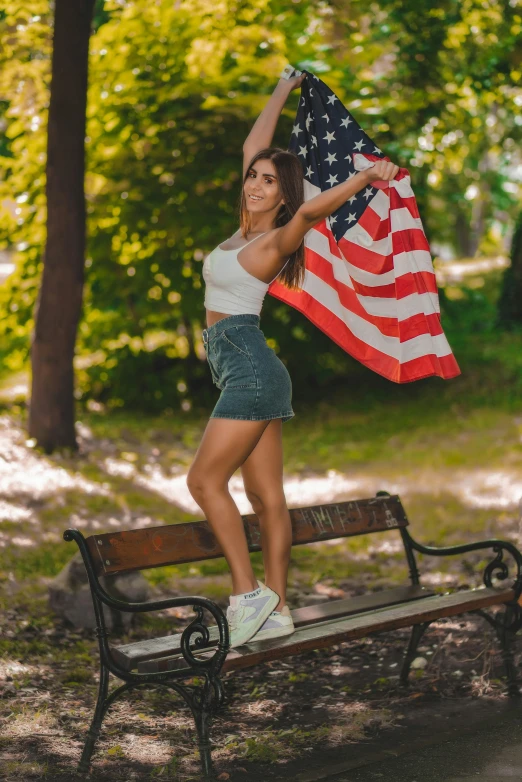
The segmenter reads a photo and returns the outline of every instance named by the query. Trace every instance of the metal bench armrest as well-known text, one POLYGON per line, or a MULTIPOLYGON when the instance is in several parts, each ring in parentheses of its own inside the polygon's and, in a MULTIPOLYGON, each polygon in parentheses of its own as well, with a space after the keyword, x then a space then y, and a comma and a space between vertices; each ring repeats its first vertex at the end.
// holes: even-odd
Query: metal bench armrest
POLYGON ((496 556, 485 568, 483 578, 485 586, 492 587, 492 576, 496 575, 497 580, 504 580, 510 576, 507 564, 503 559, 504 550, 513 557, 516 565, 516 575, 513 587, 517 601, 522 592, 522 555, 515 545, 510 542, 497 539, 491 539, 453 546, 443 547, 429 546, 419 543, 412 538, 407 529, 401 529, 401 534, 407 545, 422 554, 437 556, 455 555, 483 549, 492 549, 496 556))
MULTIPOLYGON (((103 588, 99 581, 84 537, 79 530, 70 528, 63 533, 64 540, 69 541, 75 540, 82 555, 93 597, 110 608, 125 612, 140 613, 162 610, 174 607, 191 606, 196 613, 196 618, 182 631, 180 643, 182 654, 190 667, 205 669, 212 667, 220 668, 227 654, 230 643, 228 622, 221 608, 208 598, 197 596, 182 596, 142 602, 127 602, 114 597, 103 588), (214 618, 219 632, 219 639, 215 655, 211 658, 197 658, 189 647, 194 646, 198 649, 208 647, 209 637, 209 629, 203 622, 203 610, 207 610, 214 618)), ((97 623, 101 628, 105 627, 103 613, 93 598, 93 602, 97 623)))

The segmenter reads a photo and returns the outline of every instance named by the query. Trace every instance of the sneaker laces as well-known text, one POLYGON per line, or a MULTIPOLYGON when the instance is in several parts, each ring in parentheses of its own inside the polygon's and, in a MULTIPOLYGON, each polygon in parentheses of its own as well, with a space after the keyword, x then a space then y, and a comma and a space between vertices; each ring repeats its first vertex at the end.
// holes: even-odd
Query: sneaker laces
POLYGON ((231 630, 236 629, 238 624, 243 617, 244 611, 244 606, 241 605, 236 608, 232 608, 230 605, 227 609, 227 620, 229 624, 231 630))

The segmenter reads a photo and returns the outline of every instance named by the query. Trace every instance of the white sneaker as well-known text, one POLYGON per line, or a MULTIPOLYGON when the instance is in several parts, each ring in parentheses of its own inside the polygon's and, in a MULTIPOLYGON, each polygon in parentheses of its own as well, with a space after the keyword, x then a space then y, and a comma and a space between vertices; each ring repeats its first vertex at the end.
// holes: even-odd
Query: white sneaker
POLYGON ((254 641, 279 637, 288 635, 294 633, 295 629, 290 610, 286 604, 280 611, 273 611, 256 634, 252 640, 254 641))
POLYGON ((250 593, 230 596, 230 605, 227 609, 227 619, 229 624, 231 648, 248 642, 263 624, 279 601, 279 596, 262 582, 258 580, 259 588, 250 593))

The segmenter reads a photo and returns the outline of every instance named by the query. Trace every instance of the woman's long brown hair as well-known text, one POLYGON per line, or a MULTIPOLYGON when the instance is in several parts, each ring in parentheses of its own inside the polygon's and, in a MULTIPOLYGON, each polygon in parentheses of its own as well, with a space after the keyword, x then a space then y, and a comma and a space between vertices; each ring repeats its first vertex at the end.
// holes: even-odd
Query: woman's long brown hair
MULTIPOLYGON (((242 235, 246 238, 251 228, 250 215, 246 207, 246 200, 244 194, 244 184, 248 176, 250 169, 258 160, 265 159, 272 161, 277 173, 280 189, 285 202, 276 214, 274 227, 280 227, 288 223, 304 201, 303 168, 298 158, 293 152, 276 147, 261 149, 251 160, 243 181, 240 198, 240 227, 242 235)), ((305 273, 305 263, 304 240, 289 258, 277 280, 291 290, 299 291, 302 287, 305 273)))

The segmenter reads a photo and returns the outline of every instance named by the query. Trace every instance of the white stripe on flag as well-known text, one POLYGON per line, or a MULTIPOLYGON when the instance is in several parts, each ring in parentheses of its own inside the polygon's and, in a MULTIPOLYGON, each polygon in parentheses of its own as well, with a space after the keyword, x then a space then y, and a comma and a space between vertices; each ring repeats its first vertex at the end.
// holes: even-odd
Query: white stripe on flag
POLYGON ((390 185, 394 187, 402 198, 414 197, 413 191, 411 187, 411 176, 405 176, 399 180, 391 180, 390 185))
POLYGON ((422 223, 420 219, 412 216, 410 212, 405 206, 401 208, 394 208, 390 210, 390 215, 391 231, 394 232, 412 229, 422 230, 422 223))
POLYGON ((394 259, 395 277, 398 278, 403 275, 408 273, 427 272, 434 275, 434 271, 430 252, 426 250, 417 250, 419 249, 395 254, 394 259))
POLYGON ((422 314, 426 315, 438 313, 436 306, 437 294, 428 292, 420 294, 416 292, 410 295, 397 300, 392 298, 375 297, 358 295, 358 299, 368 314, 372 316, 398 319, 399 322, 407 319, 415 315, 422 314))
POLYGON ((322 192, 320 188, 316 186, 311 183, 305 178, 303 180, 304 194, 304 198, 305 202, 309 200, 322 192))

